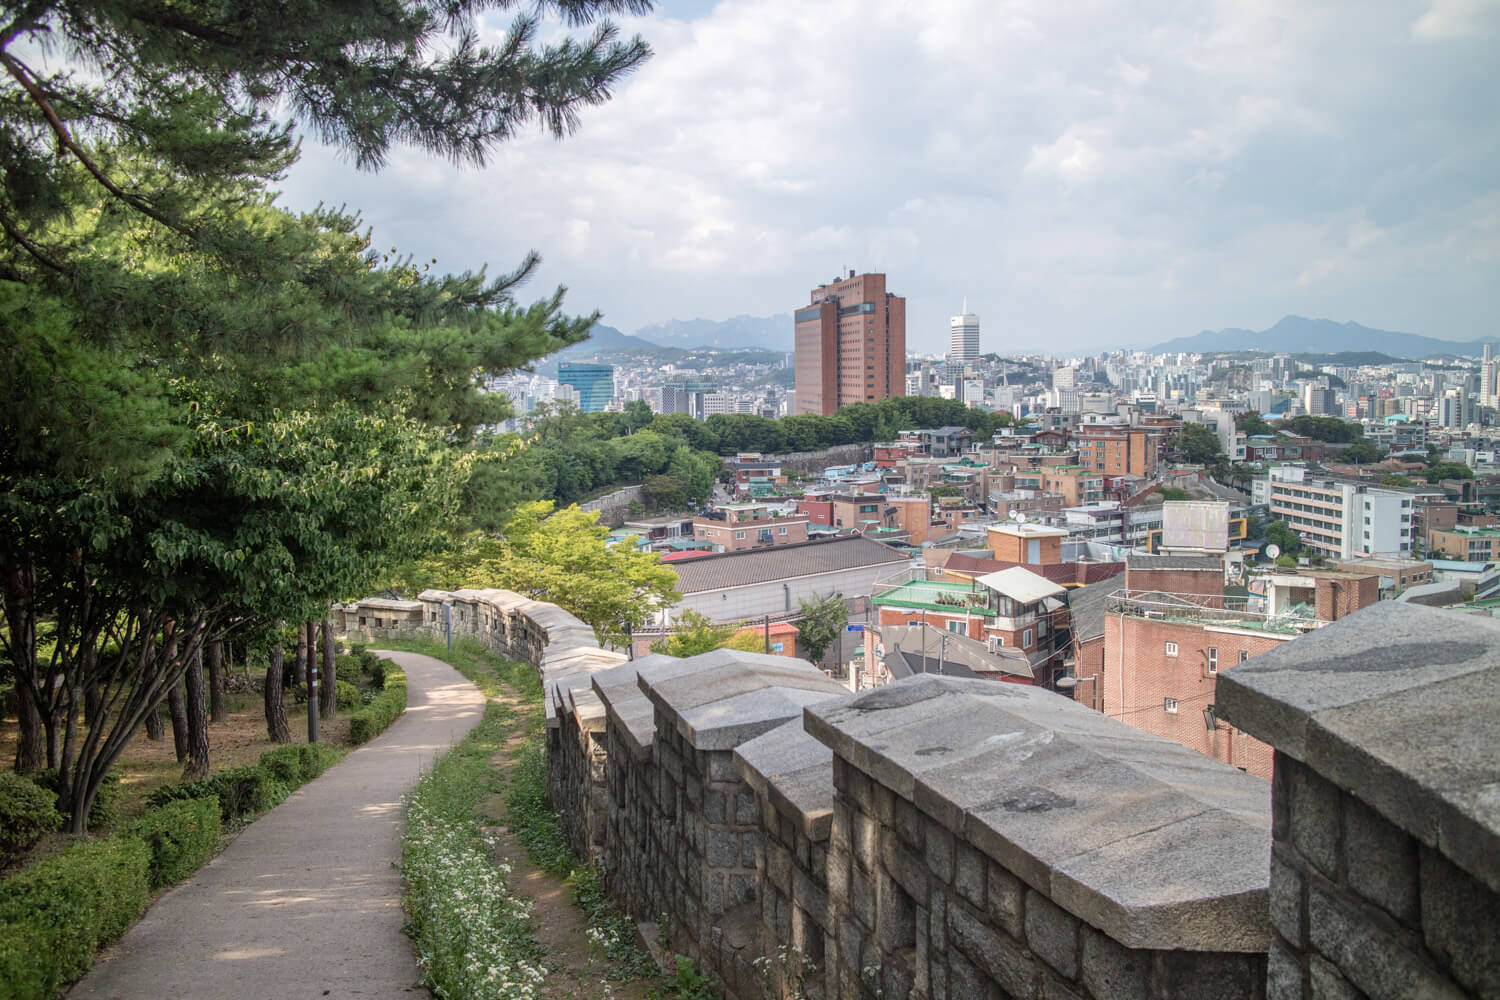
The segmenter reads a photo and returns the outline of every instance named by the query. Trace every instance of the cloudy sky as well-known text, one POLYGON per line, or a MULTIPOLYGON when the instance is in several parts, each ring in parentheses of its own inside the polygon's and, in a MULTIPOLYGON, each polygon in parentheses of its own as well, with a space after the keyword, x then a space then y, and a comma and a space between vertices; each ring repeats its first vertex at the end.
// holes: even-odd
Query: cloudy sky
POLYGON ((1266 328, 1287 312, 1462 340, 1500 333, 1500 0, 719 0, 660 0, 656 14, 620 23, 650 41, 656 56, 562 143, 538 134, 507 145, 484 170, 458 169, 405 150, 380 174, 362 174, 312 141, 286 183, 284 204, 344 203, 362 210, 378 241, 455 270, 511 267, 532 247, 545 258, 533 294, 567 284, 569 306, 628 332, 661 320, 789 313, 842 267, 884 271, 907 301, 910 349, 939 350, 964 297, 982 320, 982 350, 1004 353, 1150 343, 1212 327, 1266 328))

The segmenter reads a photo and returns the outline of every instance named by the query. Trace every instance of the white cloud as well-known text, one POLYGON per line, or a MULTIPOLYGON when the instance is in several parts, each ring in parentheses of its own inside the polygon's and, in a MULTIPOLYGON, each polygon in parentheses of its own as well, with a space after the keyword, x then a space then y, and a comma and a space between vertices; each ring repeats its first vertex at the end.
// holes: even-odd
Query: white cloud
POLYGON ((1206 326, 1256 326, 1295 310, 1454 337, 1492 332, 1495 257, 1500 126, 1487 103, 1500 74, 1480 46, 1426 44, 1481 31, 1497 1, 1439 0, 1415 20, 1406 0, 1353 5, 1332 0, 1220 0, 1187 8, 1162 0, 972 0, 923 5, 910 0, 724 0, 693 21, 652 16, 632 22, 658 53, 606 106, 585 111, 582 132, 563 142, 530 135, 500 150, 487 170, 462 172, 404 151, 382 175, 357 175, 326 151, 310 150, 287 184, 292 204, 346 200, 364 209, 378 239, 455 269, 510 266, 532 246, 545 255, 540 281, 570 285, 569 305, 627 330, 674 317, 785 313, 838 267, 883 268, 908 301, 910 343, 937 348, 962 297, 985 317, 985 349, 1163 339, 1206 326))
POLYGON ((1411 32, 1414 37, 1425 40, 1446 40, 1466 38, 1493 33, 1500 11, 1500 3, 1495 0, 1433 0, 1429 8, 1412 25, 1411 32))

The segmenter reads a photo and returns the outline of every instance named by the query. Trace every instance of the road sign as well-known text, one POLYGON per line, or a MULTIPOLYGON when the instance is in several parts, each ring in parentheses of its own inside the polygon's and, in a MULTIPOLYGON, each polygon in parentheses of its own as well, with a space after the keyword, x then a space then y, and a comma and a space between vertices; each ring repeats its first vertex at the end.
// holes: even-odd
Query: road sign
POLYGON ((863 623, 846 624, 846 631, 853 633, 863 632, 865 627, 863 623))

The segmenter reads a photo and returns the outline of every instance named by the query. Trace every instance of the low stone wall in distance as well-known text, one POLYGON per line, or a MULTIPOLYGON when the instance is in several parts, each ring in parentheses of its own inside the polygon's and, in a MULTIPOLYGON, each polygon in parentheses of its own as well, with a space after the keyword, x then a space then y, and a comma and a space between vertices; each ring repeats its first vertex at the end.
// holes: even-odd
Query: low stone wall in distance
POLYGON ((634 919, 661 923, 667 944, 721 982, 730 1000, 803 995, 814 998, 1151 998, 1500 996, 1500 840, 1493 795, 1497 761, 1492 734, 1500 625, 1426 609, 1378 604, 1220 676, 1220 714, 1277 748, 1276 782, 1268 783, 1040 689, 924 675, 852 696, 805 661, 724 650, 682 660, 655 655, 632 662, 598 647, 586 625, 561 610, 503 590, 423 593, 423 628, 441 629, 443 603, 451 605, 455 630, 536 667, 547 699, 549 790, 577 853, 599 865, 609 894, 634 919))

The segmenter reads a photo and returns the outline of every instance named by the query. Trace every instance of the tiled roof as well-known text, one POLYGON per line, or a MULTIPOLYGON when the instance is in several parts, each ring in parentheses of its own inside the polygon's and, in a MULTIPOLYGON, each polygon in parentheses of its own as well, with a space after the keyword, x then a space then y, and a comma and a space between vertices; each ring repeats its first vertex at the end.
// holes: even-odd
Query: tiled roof
POLYGON ((859 536, 842 536, 836 538, 748 551, 719 553, 670 566, 679 578, 678 589, 684 594, 698 593, 726 588, 881 565, 896 566, 910 561, 908 556, 884 544, 859 536))

